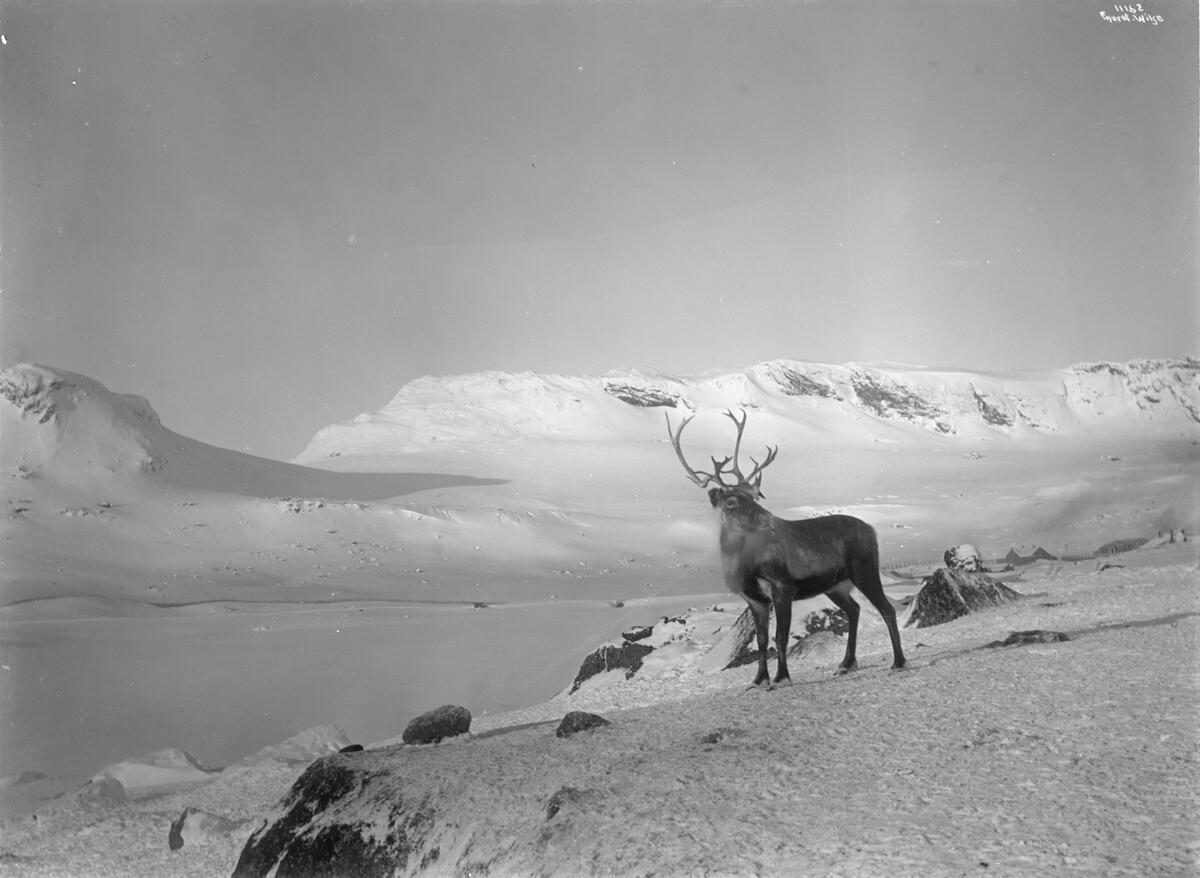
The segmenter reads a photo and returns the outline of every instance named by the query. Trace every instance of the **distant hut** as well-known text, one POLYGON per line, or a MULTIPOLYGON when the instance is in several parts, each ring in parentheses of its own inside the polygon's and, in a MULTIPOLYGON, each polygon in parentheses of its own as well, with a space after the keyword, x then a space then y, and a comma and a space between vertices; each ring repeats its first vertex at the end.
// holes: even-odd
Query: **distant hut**
POLYGON ((1039 545, 1030 556, 1023 556, 1017 553, 1015 549, 1011 549, 1003 559, 1006 564, 1013 566, 1018 566, 1027 565, 1039 560, 1054 561, 1060 560, 1039 545))

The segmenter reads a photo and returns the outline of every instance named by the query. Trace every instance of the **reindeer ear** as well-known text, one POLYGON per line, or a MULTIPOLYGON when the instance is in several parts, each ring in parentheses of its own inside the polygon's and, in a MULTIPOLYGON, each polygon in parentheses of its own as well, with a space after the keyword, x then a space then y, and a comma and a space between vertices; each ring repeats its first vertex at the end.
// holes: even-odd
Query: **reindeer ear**
POLYGON ((721 492, 716 488, 712 488, 707 491, 712 507, 716 507, 719 501, 721 492))

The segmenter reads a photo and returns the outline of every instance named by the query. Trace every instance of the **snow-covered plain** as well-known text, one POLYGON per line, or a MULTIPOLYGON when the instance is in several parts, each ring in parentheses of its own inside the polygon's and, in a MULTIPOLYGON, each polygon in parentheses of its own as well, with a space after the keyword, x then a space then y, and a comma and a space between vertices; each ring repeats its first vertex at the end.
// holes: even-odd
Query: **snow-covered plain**
MULTIPOLYGON (((1004 754, 1015 739, 1007 730, 1051 721, 1053 712, 1020 710, 1014 687, 1032 699, 1062 700, 1065 714, 1038 734, 1061 752, 1073 718, 1106 710, 1082 670, 1103 665, 1099 678, 1161 708, 1158 692, 1175 692, 1174 712, 1078 725, 1091 747, 1160 740, 1146 788, 1162 789, 1172 771, 1195 778, 1195 621, 1186 615, 1169 624, 1091 633, 1074 645, 959 654, 1018 627, 1086 628, 1196 611, 1193 543, 1143 551, 1125 570, 1093 574, 1095 563, 1038 568, 1017 587, 1051 593, 1057 608, 1028 603, 938 629, 903 632, 919 673, 891 676, 869 667, 848 682, 824 682, 836 656, 784 693, 741 695, 744 673, 689 673, 689 651, 618 686, 593 684, 566 701, 558 697, 587 653, 625 628, 696 607, 727 605, 714 564, 714 530, 704 496, 683 478, 648 390, 677 396, 671 417, 699 410, 683 441, 696 463, 728 450, 732 430, 718 411, 739 405, 751 414, 745 450, 782 446, 764 484, 770 509, 790 518, 839 509, 876 524, 886 566, 929 563, 947 546, 968 540, 996 558, 1011 548, 1083 554, 1112 539, 1196 527, 1199 388, 1194 360, 1082 367, 1029 377, 779 363, 692 379, 631 373, 591 379, 493 374, 413 383, 388 407, 318 434, 295 466, 216 449, 167 430, 144 399, 113 394, 85 377, 32 366, 0 374, 4 497, 0 623, 0 777, 4 777, 0 869, 17 874, 228 874, 240 837, 170 852, 165 828, 187 804, 240 820, 263 814, 303 767, 271 760, 169 795, 131 803, 74 793, 103 767, 170 747, 185 751, 202 768, 218 769, 310 727, 335 724, 360 744, 394 738, 413 715, 441 703, 462 703, 475 713, 474 731, 558 717, 577 703, 608 711, 643 707, 602 736, 632 735, 621 748, 682 734, 679 716, 740 730, 729 738, 770 758, 785 730, 873 721, 868 708, 847 715, 849 692, 869 706, 904 690, 934 739, 951 723, 980 752, 1004 754), (1002 679, 1001 696, 975 704, 931 682, 945 671, 974 696, 1002 679), (687 697, 687 712, 667 719, 647 705, 687 697), (993 743, 982 720, 1016 710, 993 743), (753 731, 763 710, 773 739, 753 731)), ((900 759, 919 730, 910 724, 895 743, 824 736, 819 759, 793 762, 788 775, 820 765, 831 785, 819 823, 831 833, 845 812, 832 791, 863 779, 853 754, 900 759)), ((898 799, 882 809, 889 832, 872 841, 869 821, 857 820, 868 875, 889 851, 907 850, 892 866, 953 874, 933 841, 924 861, 898 799)), ((756 860, 706 860, 715 872, 788 874, 786 858, 803 852, 781 837, 756 860)), ((687 770, 739 787, 746 765, 722 743, 689 758, 687 770), (734 760, 718 770, 706 763, 715 751, 734 760)), ((932 800, 947 787, 913 757, 892 790, 932 800)), ((471 766, 467 748, 524 741, 535 729, 435 748, 471 766)), ((657 828, 647 819, 629 870, 651 871, 657 828)), ((739 852, 741 843, 703 826, 688 830, 739 852)), ((704 871, 681 854, 658 870, 704 871)), ((997 809, 990 826, 1029 839, 997 809)), ((854 853, 833 844, 821 872, 854 853)), ((569 873, 574 854, 565 850, 546 867, 569 873)), ((1196 817, 1195 802, 1169 798, 1177 815, 1196 817)), ((596 855, 595 870, 624 872, 623 863, 596 855)), ((1156 864, 1187 869, 1182 847, 1156 864)), ((767 802, 738 787, 748 814, 767 802)), ((884 645, 868 626, 859 654, 884 645)), ((1029 870, 1056 864, 1039 848, 1029 870)), ((751 840, 759 818, 734 821, 751 840)), ((1058 864, 1093 863, 1068 851, 1058 864)), ((1167 833, 1163 850, 1190 840, 1167 833)))

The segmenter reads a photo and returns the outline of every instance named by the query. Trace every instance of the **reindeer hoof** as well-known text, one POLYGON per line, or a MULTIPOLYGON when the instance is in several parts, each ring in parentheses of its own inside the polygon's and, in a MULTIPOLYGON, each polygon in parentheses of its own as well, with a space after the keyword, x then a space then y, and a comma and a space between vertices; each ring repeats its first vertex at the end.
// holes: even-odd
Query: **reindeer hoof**
POLYGON ((840 665, 835 672, 835 676, 845 675, 857 669, 857 663, 853 661, 850 665, 840 665))
POLYGON ((773 681, 773 687, 791 686, 792 682, 790 677, 784 677, 773 681))

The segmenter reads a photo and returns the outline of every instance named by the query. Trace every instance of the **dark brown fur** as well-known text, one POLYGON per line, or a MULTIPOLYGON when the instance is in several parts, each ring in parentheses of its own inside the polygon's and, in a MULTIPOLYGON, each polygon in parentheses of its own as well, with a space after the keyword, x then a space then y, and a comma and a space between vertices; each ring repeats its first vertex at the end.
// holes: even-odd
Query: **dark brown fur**
POLYGON ((726 587, 746 600, 754 617, 759 658, 756 687, 791 681, 786 662, 791 620, 791 603, 824 594, 848 615, 849 627, 846 652, 838 673, 845 673, 856 668, 856 641, 859 605, 849 594, 851 586, 858 588, 882 616, 888 628, 894 655, 894 669, 906 666, 893 607, 883 591, 879 575, 877 538, 873 527, 859 519, 842 514, 797 521, 779 519, 757 503, 750 490, 737 486, 709 489, 709 498, 721 517, 720 547, 726 587), (768 619, 772 605, 776 614, 777 671, 772 682, 768 682, 768 619))

